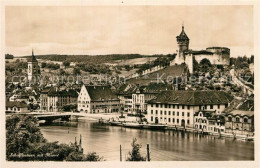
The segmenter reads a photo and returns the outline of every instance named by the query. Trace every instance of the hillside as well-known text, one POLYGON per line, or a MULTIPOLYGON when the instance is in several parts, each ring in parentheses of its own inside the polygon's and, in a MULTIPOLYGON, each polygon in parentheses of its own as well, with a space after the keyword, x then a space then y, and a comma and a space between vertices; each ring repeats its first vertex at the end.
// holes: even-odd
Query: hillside
MULTIPOLYGON (((97 55, 93 56, 87 55, 36 55, 37 60, 38 59, 41 59, 53 61, 60 61, 79 62, 83 62, 87 64, 96 64, 109 63, 113 63, 119 60, 123 60, 140 58, 149 57, 153 57, 164 56, 162 55, 149 55, 131 54, 112 54, 110 55, 97 55)), ((23 58, 27 58, 31 56, 23 56, 23 58)))

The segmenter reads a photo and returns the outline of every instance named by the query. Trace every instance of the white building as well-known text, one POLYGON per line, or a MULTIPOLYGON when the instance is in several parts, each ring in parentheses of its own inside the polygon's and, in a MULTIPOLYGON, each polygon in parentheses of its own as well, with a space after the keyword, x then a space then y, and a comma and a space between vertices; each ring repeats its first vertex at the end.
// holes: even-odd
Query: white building
POLYGON ((184 91, 164 91, 158 94, 156 98, 148 102, 147 109, 147 118, 148 122, 153 123, 158 123, 170 125, 174 126, 178 126, 193 127, 194 121, 194 114, 200 110, 215 110, 216 114, 220 114, 229 104, 232 99, 232 96, 222 91, 184 91))
POLYGON ((120 101, 117 97, 108 86, 87 86, 83 85, 79 94, 78 99, 78 111, 88 113, 106 113, 119 112, 121 106, 120 105, 120 101))
POLYGON ((225 119, 224 115, 216 115, 216 111, 214 110, 201 110, 197 112, 195 112, 194 117, 194 128, 200 131, 207 132, 213 134, 217 134, 220 132, 225 132, 225 119))

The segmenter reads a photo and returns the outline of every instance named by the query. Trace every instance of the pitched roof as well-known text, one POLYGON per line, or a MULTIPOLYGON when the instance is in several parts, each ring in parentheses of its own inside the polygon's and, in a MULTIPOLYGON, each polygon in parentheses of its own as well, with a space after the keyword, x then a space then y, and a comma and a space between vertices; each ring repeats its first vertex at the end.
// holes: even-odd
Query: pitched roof
POLYGON ((92 101, 110 100, 117 100, 118 98, 112 91, 109 86, 85 86, 92 101))
POLYGON ((231 112, 226 115, 230 114, 234 115, 235 117, 235 115, 244 116, 249 116, 249 117, 254 115, 254 111, 245 111, 239 110, 235 110, 231 112))
POLYGON ((164 103, 175 104, 194 105, 203 105, 208 104, 206 105, 215 104, 226 104, 230 102, 233 98, 232 96, 225 92, 221 91, 185 91, 179 90, 181 91, 164 91, 157 95, 157 97, 149 102, 152 103, 164 103))
POLYGON ((78 93, 74 90, 71 89, 67 91, 66 90, 58 91, 54 90, 50 90, 48 93, 48 96, 59 96, 62 97, 60 96, 65 97, 65 96, 76 97, 74 98, 78 97, 78 93))
POLYGON ((25 103, 19 102, 10 101, 6 101, 6 107, 18 107, 23 108, 29 106, 25 103))
POLYGON ((184 26, 182 26, 182 31, 179 36, 176 37, 178 41, 179 40, 189 40, 189 39, 184 30, 184 26))

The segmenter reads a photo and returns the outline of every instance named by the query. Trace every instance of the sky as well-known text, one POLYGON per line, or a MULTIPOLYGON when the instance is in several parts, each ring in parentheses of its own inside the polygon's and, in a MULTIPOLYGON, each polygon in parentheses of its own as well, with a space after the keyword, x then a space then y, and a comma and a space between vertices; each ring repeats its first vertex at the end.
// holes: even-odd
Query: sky
POLYGON ((5 38, 6 52, 15 56, 30 55, 33 48, 35 55, 48 54, 92 55, 115 54, 129 54, 133 53, 142 54, 167 54, 176 53, 177 47, 176 36, 180 35, 182 24, 184 24, 186 34, 190 39, 190 49, 197 50, 205 49, 212 46, 227 47, 231 48, 231 56, 251 56, 253 53, 254 42, 253 27, 253 6, 7 6, 5 9, 5 38))

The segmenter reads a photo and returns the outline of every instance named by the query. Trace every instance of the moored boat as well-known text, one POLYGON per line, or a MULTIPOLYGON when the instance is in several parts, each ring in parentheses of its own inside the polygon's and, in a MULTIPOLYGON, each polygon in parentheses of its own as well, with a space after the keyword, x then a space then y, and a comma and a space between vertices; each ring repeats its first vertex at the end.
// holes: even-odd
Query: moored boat
POLYGON ((142 123, 134 122, 125 122, 127 123, 123 123, 124 128, 125 127, 132 128, 143 128, 143 124, 142 123))
POLYGON ((147 129, 158 130, 164 130, 168 127, 166 125, 158 124, 143 124, 143 128, 147 129))
POLYGON ((118 121, 113 121, 109 122, 111 126, 122 126, 122 122, 118 121))

